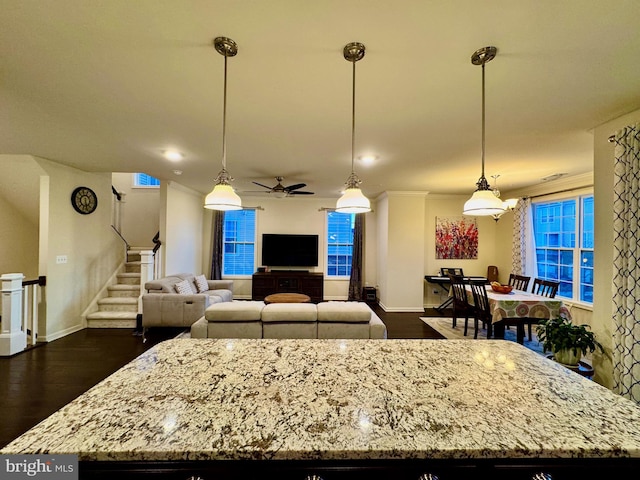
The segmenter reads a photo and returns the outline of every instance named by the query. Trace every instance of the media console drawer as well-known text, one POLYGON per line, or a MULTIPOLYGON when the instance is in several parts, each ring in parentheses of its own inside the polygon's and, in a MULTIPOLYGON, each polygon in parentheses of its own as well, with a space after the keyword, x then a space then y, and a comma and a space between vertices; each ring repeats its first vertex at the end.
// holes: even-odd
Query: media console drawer
POLYGON ((257 272, 252 275, 252 300, 263 300, 266 296, 276 293, 299 293, 308 295, 314 303, 323 301, 323 286, 324 276, 322 272, 279 271, 274 271, 270 272, 257 272))

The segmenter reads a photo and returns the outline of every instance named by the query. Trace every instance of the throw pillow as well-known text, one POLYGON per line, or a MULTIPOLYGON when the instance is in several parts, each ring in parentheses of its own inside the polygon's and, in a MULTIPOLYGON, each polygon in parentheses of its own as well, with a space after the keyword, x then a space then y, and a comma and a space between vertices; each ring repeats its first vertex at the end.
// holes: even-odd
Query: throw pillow
POLYGON ((205 276, 204 274, 195 277, 195 282, 197 289, 198 293, 200 293, 205 292, 209 290, 209 286, 205 276))
POLYGON ((186 295, 194 294, 195 293, 192 288, 189 281, 187 280, 183 280, 175 284, 175 288, 177 293, 181 294, 186 295))

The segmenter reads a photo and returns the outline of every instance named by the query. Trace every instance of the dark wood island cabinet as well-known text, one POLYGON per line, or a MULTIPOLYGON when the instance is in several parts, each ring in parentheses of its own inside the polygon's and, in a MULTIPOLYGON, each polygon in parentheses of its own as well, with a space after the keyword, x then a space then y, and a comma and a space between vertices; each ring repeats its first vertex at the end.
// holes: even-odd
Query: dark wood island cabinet
POLYGON ((299 293, 308 295, 313 303, 317 303, 323 301, 323 288, 324 276, 322 272, 286 271, 275 271, 254 273, 252 277, 252 300, 263 300, 266 296, 276 293, 299 293))

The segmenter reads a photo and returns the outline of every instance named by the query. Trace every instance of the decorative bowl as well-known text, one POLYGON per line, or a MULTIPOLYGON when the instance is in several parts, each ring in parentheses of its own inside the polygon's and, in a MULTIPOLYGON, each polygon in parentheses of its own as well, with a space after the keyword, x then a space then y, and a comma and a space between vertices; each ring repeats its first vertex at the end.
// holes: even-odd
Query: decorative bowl
POLYGON ((513 287, 512 286, 504 285, 493 285, 492 283, 491 287, 494 292, 506 294, 510 293, 513 289, 513 287))

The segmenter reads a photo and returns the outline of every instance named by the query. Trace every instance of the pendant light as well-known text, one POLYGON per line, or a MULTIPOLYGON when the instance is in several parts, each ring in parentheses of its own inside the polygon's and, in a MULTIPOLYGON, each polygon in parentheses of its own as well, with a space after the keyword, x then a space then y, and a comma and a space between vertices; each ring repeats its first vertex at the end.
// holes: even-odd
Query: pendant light
POLYGON ((496 47, 489 46, 478 50, 471 57, 472 64, 482 66, 482 153, 482 165, 481 176, 476 184, 478 188, 467 202, 464 203, 463 215, 488 216, 499 215, 505 212, 502 202, 496 197, 490 188, 484 174, 485 160, 485 64, 490 61, 495 57, 497 51, 496 47))
MULTIPOLYGON (((510 198, 504 201, 501 200, 504 212, 497 214, 492 215, 492 216, 496 222, 499 220, 503 213, 505 213, 514 209, 518 202, 518 198, 510 198)), ((496 175, 491 175, 494 180, 494 185, 492 189, 493 194, 499 199, 501 195, 498 185, 498 179, 500 175, 498 174, 496 175)))
POLYGON ((363 194, 359 186, 361 181, 354 172, 355 148, 355 76, 356 62, 362 59, 365 54, 365 46, 361 43, 353 42, 346 45, 343 50, 344 59, 353 63, 352 92, 352 130, 351 153, 351 173, 345 184, 346 186, 345 192, 337 202, 335 211, 342 213, 363 213, 371 211, 369 200, 363 194))
POLYGON ((214 46, 217 52, 224 56, 224 90, 223 113, 223 129, 222 152, 222 169, 218 174, 215 180, 215 185, 212 191, 205 198, 205 208, 215 210, 238 210, 242 208, 240 197, 237 195, 230 184, 233 179, 226 170, 226 126, 227 82, 227 58, 235 56, 238 50, 236 44, 232 39, 225 37, 218 37, 214 39, 214 46))

